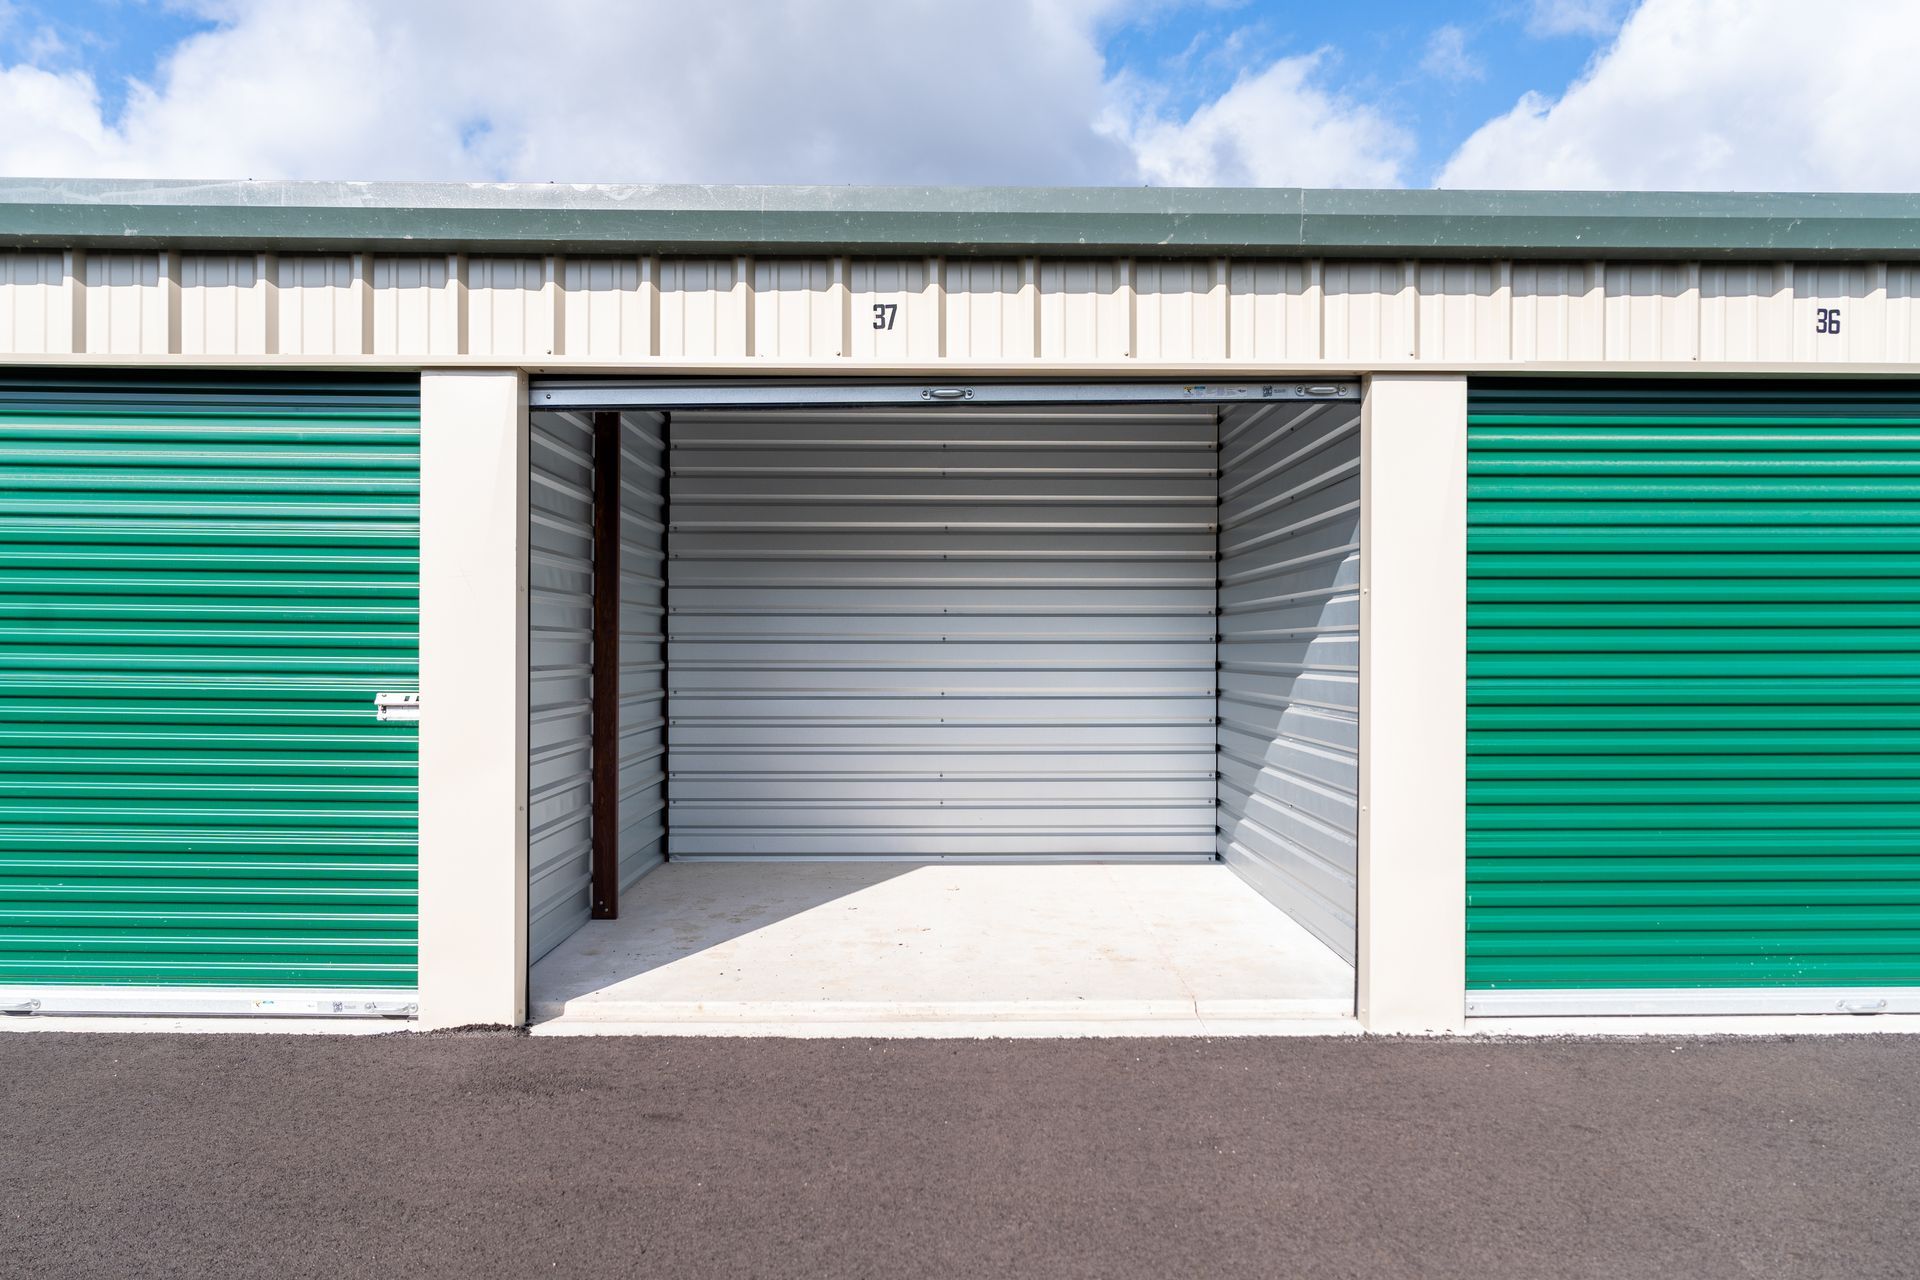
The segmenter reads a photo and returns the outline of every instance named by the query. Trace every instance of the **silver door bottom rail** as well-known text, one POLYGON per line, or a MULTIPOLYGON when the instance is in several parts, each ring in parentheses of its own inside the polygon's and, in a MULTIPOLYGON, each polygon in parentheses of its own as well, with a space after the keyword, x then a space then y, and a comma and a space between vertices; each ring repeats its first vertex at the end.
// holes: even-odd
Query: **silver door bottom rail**
POLYGON ((1652 1016, 1709 1015, 1849 1014, 1858 1016, 1920 1013, 1920 988, 1824 988, 1573 989, 1559 990, 1469 991, 1466 1003, 1467 1017, 1652 1016))
POLYGON ((174 988, 51 986, 0 986, 0 1017, 119 1015, 123 1016, 240 1017, 413 1018, 418 1014, 418 996, 413 990, 174 988))

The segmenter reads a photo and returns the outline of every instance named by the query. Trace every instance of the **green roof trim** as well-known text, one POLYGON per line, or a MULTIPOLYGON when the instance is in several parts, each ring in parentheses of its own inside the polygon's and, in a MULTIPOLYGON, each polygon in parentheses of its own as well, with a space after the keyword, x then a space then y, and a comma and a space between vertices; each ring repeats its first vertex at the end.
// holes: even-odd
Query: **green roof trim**
POLYGON ((1760 194, 1395 190, 1072 188, 789 187, 0 179, 0 247, 34 248, 613 254, 742 252, 978 255, 1253 255, 1272 256, 1797 259, 1920 258, 1920 196, 1901 194, 1760 194))

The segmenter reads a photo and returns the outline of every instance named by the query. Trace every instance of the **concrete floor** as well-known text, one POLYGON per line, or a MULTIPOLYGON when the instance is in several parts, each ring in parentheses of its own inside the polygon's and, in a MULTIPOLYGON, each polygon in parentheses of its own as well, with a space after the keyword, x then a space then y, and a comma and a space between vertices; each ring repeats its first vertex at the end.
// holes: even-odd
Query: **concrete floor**
POLYGON ((836 863, 670 863, 626 891, 620 920, 590 923, 534 966, 530 1007, 536 1034, 747 1034, 900 1036, 1339 1033, 1353 1031, 1353 969, 1221 864, 928 865, 836 863))

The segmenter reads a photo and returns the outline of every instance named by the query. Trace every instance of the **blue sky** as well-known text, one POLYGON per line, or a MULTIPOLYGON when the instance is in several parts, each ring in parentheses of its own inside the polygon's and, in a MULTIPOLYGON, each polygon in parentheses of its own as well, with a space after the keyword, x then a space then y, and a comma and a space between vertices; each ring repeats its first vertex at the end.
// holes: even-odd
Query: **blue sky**
POLYGON ((1483 122, 1507 110, 1528 90, 1557 94, 1571 84, 1612 31, 1596 24, 1608 7, 1595 7, 1596 26, 1573 30, 1542 28, 1521 0, 1474 3, 1408 0, 1377 0, 1343 5, 1282 0, 1252 0, 1242 5, 1178 5, 1147 13, 1114 29, 1104 45, 1111 64, 1180 86, 1175 104, 1189 111, 1226 90, 1247 68, 1276 57, 1329 50, 1328 83, 1346 96, 1387 106, 1413 132, 1418 147, 1410 176, 1418 186, 1483 122), (1455 47, 1442 31, 1460 32, 1459 59, 1444 56, 1455 47))
POLYGON ((0 57, 8 61, 31 60, 50 67, 81 68, 91 73, 99 83, 109 111, 117 115, 124 105, 126 83, 132 79, 152 80, 163 54, 184 38, 219 25, 209 17, 153 0, 24 0, 11 6, 11 16, 0 28, 0 57))
POLYGON ((1920 58, 1920 1, 1906 0, 1380 0, 1342 5, 1278 0, 413 0, 0 0, 0 174, 683 182, 687 181, 1911 189, 1920 184, 1920 144, 1885 125, 1920 108, 1911 68, 1920 58))

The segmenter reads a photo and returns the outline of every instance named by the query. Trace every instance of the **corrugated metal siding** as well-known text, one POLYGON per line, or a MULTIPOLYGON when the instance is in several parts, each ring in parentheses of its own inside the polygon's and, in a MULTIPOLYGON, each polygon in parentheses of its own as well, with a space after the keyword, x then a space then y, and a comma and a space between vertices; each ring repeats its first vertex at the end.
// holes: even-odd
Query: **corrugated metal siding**
POLYGON ((40 354, 84 349, 84 335, 76 335, 72 307, 78 283, 65 254, 54 252, 0 252, 0 353, 40 354))
POLYGON ((130 382, 0 378, 0 985, 123 984, 258 987, 412 988, 416 972, 417 728, 375 721, 375 693, 418 689, 418 386, 403 383, 130 382))
POLYGON ((1212 855, 1214 847, 1214 412, 1210 406, 985 412, 968 410, 676 412, 671 419, 669 570, 670 851, 672 856, 1085 857, 1212 855))
POLYGON ((1469 985, 1475 989, 1920 986, 1920 393, 1900 385, 1821 384, 1596 386, 1486 382, 1471 391, 1469 471, 1469 985))
POLYGON ((1222 413, 1220 427, 1219 852, 1243 877, 1351 963, 1356 950, 1359 633, 1360 436, 1358 404, 1284 404, 1235 407, 1222 413))
POLYGON ((1162 361, 1300 363, 1579 361, 1895 363, 1920 357, 1920 266, 1902 263, 1465 261, 1089 258, 635 257, 201 254, 0 252, 0 354, 153 354, 644 359, 698 360, 764 357, 786 361, 1162 361), (1826 333, 1814 321, 1817 308, 1839 308, 1840 330, 1826 333), (892 307, 891 322, 875 328, 875 305, 892 307))
POLYGON ((627 413, 622 417, 620 592, 620 720, 619 883, 623 888, 662 860, 665 849, 665 446, 665 417, 657 413, 627 413))
POLYGON ((536 960, 589 919, 591 758, 593 439, 589 419, 577 414, 533 413, 529 457, 529 614, 528 737, 529 955, 536 960))

